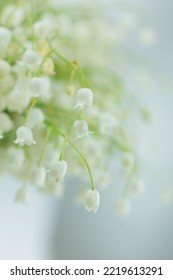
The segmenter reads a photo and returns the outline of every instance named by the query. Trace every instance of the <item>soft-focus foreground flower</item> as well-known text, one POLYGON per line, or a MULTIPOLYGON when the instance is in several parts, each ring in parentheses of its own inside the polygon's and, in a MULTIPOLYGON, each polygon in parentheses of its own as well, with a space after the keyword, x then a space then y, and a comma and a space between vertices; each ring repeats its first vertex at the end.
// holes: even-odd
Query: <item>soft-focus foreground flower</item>
POLYGON ((11 130, 13 126, 13 124, 9 116, 5 113, 0 113, 0 139, 2 139, 4 137, 3 134, 11 130))
POLYGON ((30 85, 29 90, 30 96, 34 97, 38 97, 47 98, 50 96, 50 84, 48 79, 44 78, 40 78, 36 77, 37 78, 32 78, 30 82, 30 85))
POLYGON ((16 140, 13 142, 16 144, 18 144, 22 146, 24 145, 28 145, 29 146, 36 143, 33 138, 32 130, 28 127, 24 126, 22 126, 18 128, 16 132, 16 136, 17 136, 16 140))
POLYGON ((88 190, 86 194, 85 201, 86 210, 89 212, 93 212, 96 213, 98 209, 100 202, 100 195, 98 191, 96 190, 88 190))
POLYGON ((42 125, 44 120, 44 116, 43 112, 39 109, 37 108, 35 108, 31 110, 29 116, 27 120, 27 126, 29 126, 31 128, 42 125))
POLYGON ((76 120, 74 123, 74 130, 76 135, 76 139, 78 139, 82 137, 87 136, 89 135, 88 126, 87 122, 84 120, 76 120))
POLYGON ((0 46, 5 49, 6 48, 7 48, 11 40, 11 33, 9 29, 8 31, 8 29, 4 27, 0 27, 0 46))
POLYGON ((93 101, 93 93, 91 89, 87 88, 82 88, 78 90, 77 95, 77 102, 75 106, 75 108, 82 109, 87 108, 91 106, 93 101))
POLYGON ((40 64, 42 59, 41 58, 36 52, 30 49, 26 50, 23 56, 22 60, 24 64, 25 65, 31 70, 37 70, 37 69, 40 64))
POLYGON ((62 182, 67 171, 67 162, 63 160, 61 161, 59 160, 51 169, 51 173, 55 180, 56 181, 60 183, 61 182, 62 182))
POLYGON ((38 187, 39 188, 43 188, 45 183, 46 177, 46 171, 44 167, 35 167, 32 171, 30 177, 30 183, 34 186, 38 187))

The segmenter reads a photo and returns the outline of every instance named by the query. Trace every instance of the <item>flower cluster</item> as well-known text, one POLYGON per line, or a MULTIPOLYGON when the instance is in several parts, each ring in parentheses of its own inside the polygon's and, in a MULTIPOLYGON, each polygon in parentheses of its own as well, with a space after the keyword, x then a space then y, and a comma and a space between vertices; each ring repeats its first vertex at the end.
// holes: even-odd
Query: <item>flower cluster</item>
MULTIPOLYGON (((126 132, 126 123, 127 109, 124 103, 128 104, 131 96, 125 85, 121 71, 124 60, 120 52, 123 41, 134 26, 134 19, 131 15, 118 16, 113 26, 108 22, 99 9, 90 2, 87 6, 73 3, 67 5, 62 1, 44 1, 44 6, 41 0, 30 1, 16 1, 9 3, 1 0, 0 7, 0 127, 0 144, 1 172, 9 172, 21 180, 22 184, 16 195, 16 201, 25 202, 28 196, 29 187, 32 186, 43 192, 48 192, 60 197, 63 193, 64 178, 67 172, 82 177, 87 187, 81 199, 85 204, 86 210, 96 212, 100 202, 100 195, 97 189, 107 187, 109 180, 109 170, 110 160, 115 149, 122 155, 127 180, 125 190, 125 197, 129 192, 142 193, 143 185, 139 179, 136 161, 130 138, 126 132)), ((121 197, 117 204, 118 212, 125 214, 129 208, 129 203, 121 197)), ((154 41, 154 33, 146 29, 142 37, 142 42, 154 41)))

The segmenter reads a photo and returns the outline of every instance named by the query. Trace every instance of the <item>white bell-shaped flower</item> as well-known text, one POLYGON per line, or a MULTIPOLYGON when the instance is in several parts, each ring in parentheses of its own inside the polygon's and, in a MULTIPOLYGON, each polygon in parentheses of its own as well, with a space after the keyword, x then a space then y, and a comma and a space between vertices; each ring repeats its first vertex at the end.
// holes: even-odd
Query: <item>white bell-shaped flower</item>
POLYGON ((50 83, 48 79, 46 78, 40 78, 36 77, 31 79, 30 84, 29 90, 30 96, 34 97, 38 97, 47 98, 50 96, 50 83))
POLYGON ((93 102, 93 93, 91 89, 87 88, 80 88, 77 93, 77 102, 75 106, 75 108, 82 109, 87 108, 91 106, 93 102))
POLYGON ((39 126, 43 124, 44 119, 44 115, 42 111, 38 108, 35 108, 31 110, 27 121, 27 126, 31 127, 29 128, 34 128, 35 126, 39 126))
POLYGON ((130 190, 133 194, 138 196, 139 195, 143 194, 145 190, 145 185, 144 181, 140 178, 135 178, 131 186, 130 190))
POLYGON ((21 170, 19 169, 23 166, 25 159, 25 154, 23 149, 21 149, 14 147, 9 147, 6 154, 7 165, 10 170, 14 171, 17 170, 21 170))
POLYGON ((10 63, 8 63, 4 60, 0 60, 0 78, 1 78, 8 75, 9 74, 11 70, 11 66, 8 64, 10 63))
POLYGON ((64 187, 62 183, 63 182, 56 182, 55 178, 52 176, 50 172, 47 175, 45 185, 45 190, 50 193, 54 195, 58 198, 62 198, 64 194, 64 187))
POLYGON ((16 5, 16 4, 13 0, 14 4, 10 3, 12 4, 7 5, 3 11, 2 16, 2 22, 6 23, 7 22, 9 23, 7 24, 13 27, 13 28, 18 26, 21 25, 22 22, 26 15, 25 14, 25 9, 22 5, 20 6, 16 5))
POLYGON ((7 115, 9 114, 4 113, 0 113, 0 138, 1 140, 3 138, 3 134, 11 130, 13 126, 13 124, 9 116, 7 115))
POLYGON ((7 105, 8 109, 12 112, 16 112, 21 113, 26 109, 29 104, 30 100, 30 96, 25 92, 25 93, 20 90, 16 88, 9 94, 9 96, 7 98, 7 105))
POLYGON ((32 130, 28 127, 24 126, 19 126, 16 132, 17 139, 13 142, 16 144, 19 144, 20 146, 27 145, 29 146, 36 143, 33 138, 32 130))
POLYGON ((86 121, 84 120, 77 120, 73 123, 75 124, 73 125, 76 136, 76 139, 78 139, 82 137, 90 135, 89 134, 88 125, 86 121))
POLYGON ((88 190, 86 194, 85 201, 85 206, 87 211, 96 213, 98 209, 100 202, 100 195, 98 191, 96 190, 88 190))
POLYGON ((118 125, 118 123, 116 119, 112 114, 108 112, 105 112, 101 114, 100 119, 100 132, 103 134, 110 135, 114 134, 115 130, 115 129, 118 125))
POLYGON ((128 199, 126 198, 120 198, 116 203, 116 213, 120 216, 125 216, 129 213, 130 207, 130 203, 128 199))
POLYGON ((52 167, 51 171, 51 175, 55 178, 56 181, 60 183, 61 182, 62 182, 67 171, 67 162, 63 160, 61 162, 60 160, 52 167))
POLYGON ((22 113, 27 107, 28 106, 31 99, 31 97, 28 90, 29 88, 29 80, 27 77, 23 77, 18 79, 13 90, 7 97, 7 108, 12 112, 22 113))
POLYGON ((11 33, 9 29, 8 31, 8 29, 4 27, 0 27, 0 46, 5 49, 6 48, 7 48, 11 40, 11 33))
POLYGON ((45 184, 46 176, 46 171, 44 167, 37 167, 33 168, 33 169, 31 173, 30 179, 30 183, 34 186, 39 188, 43 188, 45 184))
POLYGON ((47 19, 45 19, 34 23, 34 33, 39 37, 46 38, 51 33, 53 29, 53 25, 51 21, 47 19))
POLYGON ((22 60, 25 65, 30 69, 32 70, 36 70, 39 66, 42 60, 42 59, 39 55, 39 54, 34 51, 30 49, 27 49, 23 55, 23 56, 22 60))

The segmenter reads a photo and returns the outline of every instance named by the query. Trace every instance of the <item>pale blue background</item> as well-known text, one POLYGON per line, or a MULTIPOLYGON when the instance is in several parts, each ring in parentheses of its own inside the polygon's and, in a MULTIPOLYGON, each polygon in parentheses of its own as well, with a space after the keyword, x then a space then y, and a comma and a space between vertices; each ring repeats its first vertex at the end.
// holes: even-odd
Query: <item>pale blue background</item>
POLYGON ((158 33, 158 43, 151 48, 138 47, 132 40, 128 42, 134 51, 144 55, 150 70, 156 82, 152 86, 144 98, 152 113, 152 124, 144 125, 135 120, 133 124, 134 130, 138 135, 138 147, 142 165, 142 173, 146 182, 146 191, 143 197, 132 199, 132 208, 128 217, 120 218, 115 215, 114 208, 120 182, 120 175, 114 173, 114 163, 111 168, 112 177, 109 189, 102 194, 100 208, 97 215, 88 214, 83 208, 74 207, 73 200, 76 191, 80 186, 80 181, 67 180, 66 189, 66 195, 63 201, 58 202, 50 197, 40 196, 33 191, 29 204, 25 206, 20 206, 13 203, 14 191, 19 187, 19 183, 9 178, 0 180, 0 259, 46 259, 50 258, 71 259, 173 259, 173 228, 172 223, 173 205, 164 204, 161 196, 165 187, 173 188, 173 174, 172 170, 173 162, 172 152, 173 134, 173 127, 172 123, 173 113, 172 107, 173 101, 172 79, 173 61, 172 51, 173 47, 173 32, 172 28, 173 22, 172 15, 173 5, 172 1, 156 0, 141 1, 137 0, 126 1, 132 11, 139 11, 140 18, 149 25, 153 25, 158 33))

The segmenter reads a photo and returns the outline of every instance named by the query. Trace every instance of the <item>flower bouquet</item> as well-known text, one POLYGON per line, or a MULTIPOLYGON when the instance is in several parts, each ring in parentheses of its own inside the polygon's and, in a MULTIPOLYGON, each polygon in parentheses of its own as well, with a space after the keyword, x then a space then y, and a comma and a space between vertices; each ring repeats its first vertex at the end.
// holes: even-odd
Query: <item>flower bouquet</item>
MULTIPOLYGON (((134 17, 120 9, 115 21, 110 15, 105 13, 100 1, 59 1, 47 0, 11 1, 5 0, 0 2, 0 145, 1 173, 7 172, 21 180, 21 185, 15 197, 16 201, 25 202, 28 197, 28 193, 31 186, 42 192, 51 193, 58 197, 63 194, 65 177, 68 173, 82 178, 86 188, 82 189, 80 196, 82 202, 88 211, 96 212, 100 202, 100 190, 106 187, 109 181, 109 168, 114 150, 120 155, 124 171, 125 182, 121 197, 117 201, 116 208, 119 214, 126 214, 129 210, 129 196, 130 192, 141 193, 144 188, 143 182, 139 177, 138 167, 134 147, 126 128, 130 112, 134 107, 130 105, 134 100, 134 96, 128 89, 124 80, 123 68, 126 63, 126 56, 124 55, 123 42, 134 27, 134 17)), ((153 34, 145 32, 142 38, 146 42, 153 40, 153 34)))

